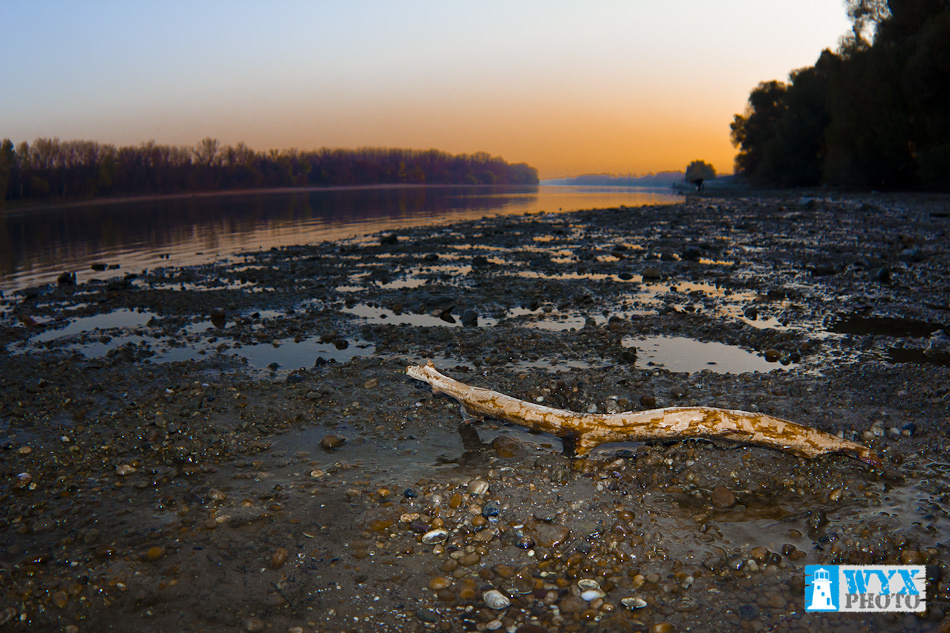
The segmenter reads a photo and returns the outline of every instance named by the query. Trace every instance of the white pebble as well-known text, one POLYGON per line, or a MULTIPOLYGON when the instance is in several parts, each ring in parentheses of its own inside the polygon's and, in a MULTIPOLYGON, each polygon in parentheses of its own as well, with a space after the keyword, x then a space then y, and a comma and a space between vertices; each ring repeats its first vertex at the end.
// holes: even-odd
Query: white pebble
POLYGON ((499 610, 504 609, 510 606, 510 601, 507 596, 506 596, 499 591, 494 589, 488 591, 483 594, 483 600, 488 607, 495 610, 499 610))

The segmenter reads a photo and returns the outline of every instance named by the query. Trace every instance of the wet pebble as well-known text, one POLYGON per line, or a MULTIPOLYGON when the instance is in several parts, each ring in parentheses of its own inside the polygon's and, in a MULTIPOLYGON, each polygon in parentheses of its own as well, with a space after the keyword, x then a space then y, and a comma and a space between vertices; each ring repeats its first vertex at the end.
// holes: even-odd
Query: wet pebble
POLYGON ((58 608, 63 608, 67 606, 68 602, 68 594, 64 591, 58 591, 53 594, 52 599, 53 604, 58 608))
POLYGON ((332 434, 328 434, 321 439, 320 443, 321 447, 327 450, 333 450, 343 445, 347 441, 343 437, 332 434))
POLYGON ((632 609, 636 609, 645 608, 648 604, 646 601, 638 597, 628 597, 621 599, 621 604, 627 607, 632 609))
POLYGON ((641 406, 647 409, 651 409, 656 407, 656 400, 654 396, 650 395, 642 395, 639 400, 641 406))
POLYGON ((495 610, 499 610, 507 608, 511 603, 508 597, 503 594, 499 591, 494 589, 486 592, 482 595, 483 600, 488 607, 495 610))
POLYGON ((508 458, 517 456, 520 448, 520 443, 517 439, 507 436, 500 436, 491 441, 491 445, 496 454, 500 457, 508 458))
POLYGON ((421 621, 427 623, 433 624, 439 622, 441 618, 437 612, 431 609, 424 608, 422 609, 418 609, 415 613, 417 618, 421 621))
POLYGON ((782 355, 780 351, 775 349, 767 349, 764 353, 764 357, 767 362, 778 362, 781 358, 782 355))
POLYGON ((715 508, 722 509, 726 509, 735 505, 737 500, 734 494, 727 488, 723 486, 716 486, 713 490, 710 496, 710 501, 715 508))
POLYGON ((602 591, 598 589, 592 589, 582 592, 581 596, 580 596, 582 600, 589 602, 605 597, 606 594, 602 591))
POLYGON ((462 312, 460 319, 462 325, 468 327, 472 327, 477 326, 478 320, 478 314, 472 309, 467 309, 462 312))
POLYGON ((566 541, 570 535, 570 529, 563 525, 557 524, 541 524, 537 526, 536 539, 537 544, 545 548, 552 548, 566 541))
POLYGON ((452 585, 452 581, 448 578, 443 576, 437 576, 430 580, 429 584, 429 588, 434 591, 438 591, 446 589, 452 585))
POLYGON ((246 633, 259 633, 264 630, 265 624, 262 619, 255 617, 246 618, 242 623, 242 630, 246 633))
POLYGON ((439 529, 434 529, 427 532, 423 535, 422 540, 423 544, 432 545, 443 543, 448 539, 448 531, 444 529, 438 528, 439 529))
POLYGON ((561 613, 568 614, 581 613, 586 607, 584 601, 579 597, 571 595, 566 595, 559 601, 558 606, 561 613))
POLYGON ((13 485, 14 489, 24 489, 30 486, 33 479, 32 474, 25 472, 20 472, 16 477, 16 479, 13 485))
POLYGON ((143 556, 143 559, 148 562, 153 562, 161 559, 165 557, 166 553, 166 548, 159 546, 153 546, 148 549, 143 556))
POLYGON ((269 567, 272 569, 279 569, 285 564, 290 554, 286 548, 280 547, 274 551, 269 560, 269 567))
POLYGON ((481 479, 473 479, 468 485, 468 489, 470 494, 477 496, 484 494, 489 490, 489 483, 481 479))

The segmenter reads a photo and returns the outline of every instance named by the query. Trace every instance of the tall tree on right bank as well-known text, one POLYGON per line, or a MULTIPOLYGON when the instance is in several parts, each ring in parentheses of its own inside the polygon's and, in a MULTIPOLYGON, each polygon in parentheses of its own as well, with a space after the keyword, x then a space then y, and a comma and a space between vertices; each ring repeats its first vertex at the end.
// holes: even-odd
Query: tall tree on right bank
POLYGON ((733 142, 739 149, 735 171, 761 184, 787 186, 827 184, 866 188, 913 188, 950 189, 950 57, 950 0, 847 0, 853 30, 843 38, 837 53, 825 50, 814 66, 791 72, 789 84, 774 82, 760 84, 751 94, 746 114, 736 116, 731 126, 733 142), (773 99, 763 101, 766 85, 773 99))

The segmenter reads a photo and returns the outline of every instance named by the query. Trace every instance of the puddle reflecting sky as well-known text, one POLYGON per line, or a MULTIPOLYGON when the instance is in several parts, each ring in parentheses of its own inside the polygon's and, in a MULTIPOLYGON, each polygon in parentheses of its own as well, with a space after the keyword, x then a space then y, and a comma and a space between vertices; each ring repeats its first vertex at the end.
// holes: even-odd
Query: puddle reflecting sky
POLYGON ((637 348, 637 367, 656 366, 677 372, 697 372, 706 369, 719 373, 766 372, 784 368, 778 363, 771 363, 754 353, 738 347, 715 342, 704 342, 689 338, 661 336, 641 338, 627 337, 623 338, 623 346, 637 348))

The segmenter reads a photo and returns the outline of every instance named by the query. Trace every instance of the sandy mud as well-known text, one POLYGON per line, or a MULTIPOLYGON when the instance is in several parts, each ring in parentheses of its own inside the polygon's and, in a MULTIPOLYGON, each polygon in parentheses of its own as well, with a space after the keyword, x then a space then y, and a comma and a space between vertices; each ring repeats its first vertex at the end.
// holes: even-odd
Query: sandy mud
POLYGON ((553 631, 950 631, 950 202, 937 197, 691 198, 684 204, 499 218, 245 255, 220 264, 123 276, 105 266, 98 280, 30 288, 0 296, 0 630, 69 632, 553 631), (583 460, 565 456, 561 439, 492 420, 466 420, 457 404, 405 375, 405 366, 428 361, 459 381, 575 411, 612 412, 678 405, 703 405, 765 412, 870 445, 884 463, 879 469, 842 455, 809 460, 773 450, 702 441, 604 444, 583 460), (878 564, 927 565, 927 610, 921 613, 817 614, 804 610, 805 565, 878 564))

